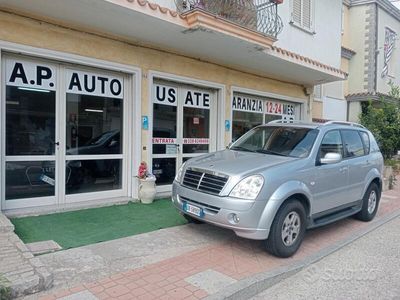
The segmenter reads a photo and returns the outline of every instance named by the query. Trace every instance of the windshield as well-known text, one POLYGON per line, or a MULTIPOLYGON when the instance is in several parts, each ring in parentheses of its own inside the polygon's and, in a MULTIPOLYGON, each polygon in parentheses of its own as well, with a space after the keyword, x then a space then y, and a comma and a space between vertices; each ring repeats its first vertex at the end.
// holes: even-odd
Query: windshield
POLYGON ((268 126, 266 127, 259 127, 254 129, 237 141, 230 149, 232 150, 254 152, 276 155, 283 156, 295 157, 299 158, 308 156, 312 148, 318 133, 317 129, 294 127, 282 127, 268 126))
POLYGON ((88 142, 87 143, 86 145, 98 145, 102 144, 108 140, 111 136, 115 135, 117 131, 113 130, 115 131, 109 131, 104 133, 99 136, 92 139, 88 142))

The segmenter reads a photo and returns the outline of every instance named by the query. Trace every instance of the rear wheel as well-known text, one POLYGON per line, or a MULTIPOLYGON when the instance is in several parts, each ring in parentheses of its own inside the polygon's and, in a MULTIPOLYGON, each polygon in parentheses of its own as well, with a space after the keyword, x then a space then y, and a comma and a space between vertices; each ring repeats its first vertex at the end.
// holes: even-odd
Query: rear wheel
POLYGON ((302 204, 297 199, 292 199, 283 204, 276 215, 271 227, 269 236, 266 242, 266 247, 267 251, 276 256, 285 258, 293 255, 297 251, 301 244, 305 234, 306 224, 306 213, 302 204))
POLYGON ((183 214, 183 217, 189 222, 187 223, 199 224, 203 224, 204 222, 195 218, 192 217, 192 216, 185 214, 183 214))
POLYGON ((375 216, 377 212, 380 198, 380 191, 378 185, 375 183, 371 183, 371 184, 367 190, 363 198, 362 208, 360 212, 356 214, 356 218, 362 221, 363 221, 367 222, 372 220, 375 216))

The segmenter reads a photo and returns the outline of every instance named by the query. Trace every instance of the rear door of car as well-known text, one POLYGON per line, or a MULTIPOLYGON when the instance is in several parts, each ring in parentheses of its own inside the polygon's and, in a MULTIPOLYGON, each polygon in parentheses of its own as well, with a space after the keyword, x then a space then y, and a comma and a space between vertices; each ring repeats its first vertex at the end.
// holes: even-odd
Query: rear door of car
POLYGON ((362 199, 365 181, 366 176, 371 167, 371 163, 367 156, 369 149, 366 148, 359 130, 351 129, 342 129, 341 132, 344 145, 345 160, 348 162, 349 172, 349 180, 347 194, 347 198, 349 202, 353 202, 362 199))

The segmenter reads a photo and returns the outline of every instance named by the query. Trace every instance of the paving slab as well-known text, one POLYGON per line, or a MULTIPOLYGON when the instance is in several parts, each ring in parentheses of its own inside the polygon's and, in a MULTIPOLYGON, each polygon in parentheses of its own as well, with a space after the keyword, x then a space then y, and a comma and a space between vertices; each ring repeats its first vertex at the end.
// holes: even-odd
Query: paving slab
POLYGON ((62 248, 59 244, 52 240, 47 240, 49 241, 42 241, 30 243, 25 244, 27 248, 28 248, 33 255, 38 255, 52 252, 57 251, 62 249, 62 248))
POLYGON ((52 275, 40 260, 39 258, 33 256, 33 255, 25 245, 13 231, 14 227, 8 219, 0 212, 0 277, 7 281, 7 285, 12 298, 28 294, 36 293, 46 289, 52 284, 52 275))
POLYGON ((263 241, 246 240, 235 236, 231 231, 204 224, 200 225, 192 224, 93 245, 42 255, 41 258, 54 274, 55 288, 45 293, 40 293, 29 299, 57 299, 87 291, 99 299, 203 299, 246 299, 257 294, 286 277, 297 272, 312 263, 350 243, 392 219, 400 215, 400 188, 386 192, 382 198, 377 216, 372 222, 366 223, 350 218, 319 228, 308 231, 300 250, 292 258, 280 259, 265 253, 263 241), (213 284, 213 280, 222 284, 213 284))

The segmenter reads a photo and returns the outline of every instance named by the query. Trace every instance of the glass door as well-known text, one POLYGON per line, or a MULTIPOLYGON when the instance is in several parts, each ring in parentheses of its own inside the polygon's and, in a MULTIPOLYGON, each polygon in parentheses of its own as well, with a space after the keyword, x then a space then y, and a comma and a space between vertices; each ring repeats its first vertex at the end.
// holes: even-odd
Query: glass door
POLYGON ((102 198, 124 196, 123 187, 124 155, 123 131, 124 125, 124 77, 117 75, 78 68, 66 68, 65 73, 65 144, 65 157, 63 161, 65 170, 65 198, 67 203, 102 198))
POLYGON ((217 105, 214 91, 191 86, 173 83, 155 83, 153 89, 153 109, 152 164, 152 173, 156 176, 158 189, 160 191, 169 191, 169 186, 173 181, 176 173, 182 163, 191 158, 197 156, 216 150, 216 131, 217 105))
POLYGON ((57 162, 59 146, 57 111, 58 107, 57 80, 57 66, 46 62, 17 57, 5 57, 2 62, 5 81, 3 87, 2 104, 3 136, 2 167, 4 171, 2 195, 5 209, 13 209, 32 206, 50 205, 56 203, 57 185, 57 162))

